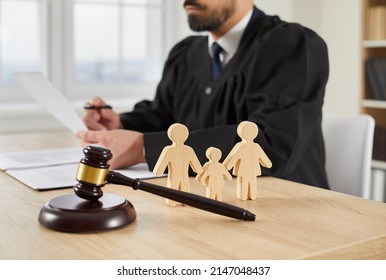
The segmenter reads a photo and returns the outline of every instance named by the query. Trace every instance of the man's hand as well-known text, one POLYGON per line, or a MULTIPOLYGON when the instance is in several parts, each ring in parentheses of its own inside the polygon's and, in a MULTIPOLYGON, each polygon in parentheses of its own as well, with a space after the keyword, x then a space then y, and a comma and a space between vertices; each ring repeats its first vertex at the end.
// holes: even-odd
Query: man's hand
POLYGON ((111 169, 116 169, 125 168, 140 163, 146 162, 144 155, 144 143, 143 134, 139 132, 127 130, 117 130, 113 130, 109 131, 105 130, 93 131, 80 131, 75 135, 81 140, 83 145, 96 144, 106 147, 112 152, 113 158, 109 162, 111 169))
MULTIPOLYGON (((110 130, 122 128, 119 115, 111 109, 101 108, 103 109, 86 109, 84 114, 83 121, 89 130, 110 130)), ((98 107, 107 104, 99 97, 94 97, 91 102, 87 103, 86 106, 93 106, 98 107)))

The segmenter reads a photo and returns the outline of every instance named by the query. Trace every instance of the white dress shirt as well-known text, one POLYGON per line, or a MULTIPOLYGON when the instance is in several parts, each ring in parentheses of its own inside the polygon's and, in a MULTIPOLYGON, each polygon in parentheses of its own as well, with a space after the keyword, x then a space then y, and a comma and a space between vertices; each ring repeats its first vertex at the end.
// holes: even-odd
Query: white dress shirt
MULTIPOLYGON (((241 21, 240 21, 231 29, 216 41, 222 48, 223 50, 220 55, 220 59, 222 66, 225 66, 232 58, 236 52, 238 48, 241 38, 248 24, 253 12, 252 8, 244 17, 241 21)), ((211 57, 213 57, 212 50, 211 46, 215 40, 213 38, 211 34, 209 34, 208 39, 208 50, 211 57)))

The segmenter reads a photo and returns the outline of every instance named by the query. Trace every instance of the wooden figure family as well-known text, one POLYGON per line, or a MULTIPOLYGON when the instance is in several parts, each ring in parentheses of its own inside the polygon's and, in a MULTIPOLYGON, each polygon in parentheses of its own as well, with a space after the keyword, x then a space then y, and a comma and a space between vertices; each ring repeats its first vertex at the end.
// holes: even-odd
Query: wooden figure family
MULTIPOLYGON (((172 142, 172 144, 164 148, 153 170, 157 176, 163 175, 167 166, 168 172, 167 187, 187 192, 190 192, 189 173, 190 166, 197 175, 196 180, 207 187, 206 192, 206 196, 213 199, 222 200, 222 188, 225 183, 225 179, 231 180, 233 176, 227 171, 233 168, 233 173, 237 178, 237 186, 236 197, 242 200, 255 200, 257 197, 257 177, 261 175, 261 165, 267 168, 271 168, 272 164, 260 145, 254 142, 258 134, 258 127, 254 122, 244 121, 238 124, 237 133, 241 139, 233 148, 229 154, 221 164, 220 161, 222 154, 221 150, 214 147, 209 147, 206 152, 207 161, 202 167, 194 151, 191 147, 184 144, 190 134, 186 126, 176 123, 170 126, 167 132, 169 138, 172 142)), ((171 206, 176 206, 178 202, 167 200, 167 204, 171 206)))

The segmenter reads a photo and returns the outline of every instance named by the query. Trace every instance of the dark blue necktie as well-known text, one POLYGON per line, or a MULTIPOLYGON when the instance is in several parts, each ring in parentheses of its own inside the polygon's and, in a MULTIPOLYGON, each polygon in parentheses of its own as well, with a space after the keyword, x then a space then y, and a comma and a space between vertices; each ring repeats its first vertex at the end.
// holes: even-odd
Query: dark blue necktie
POLYGON ((216 80, 218 77, 220 73, 222 66, 221 68, 220 53, 222 52, 222 48, 221 47, 218 43, 214 42, 212 45, 213 62, 212 69, 213 76, 213 80, 216 80))

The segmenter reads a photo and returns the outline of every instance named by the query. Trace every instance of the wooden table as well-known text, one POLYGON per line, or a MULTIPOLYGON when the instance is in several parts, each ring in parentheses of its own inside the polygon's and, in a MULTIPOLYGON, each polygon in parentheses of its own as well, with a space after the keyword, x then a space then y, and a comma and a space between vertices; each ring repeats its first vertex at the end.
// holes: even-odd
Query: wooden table
MULTIPOLYGON (((130 225, 119 229, 101 232, 76 234, 56 232, 46 228, 38 223, 38 217, 41 207, 48 201, 56 196, 73 193, 71 189, 66 189, 42 192, 34 191, 1 171, 0 176, 0 259, 153 259, 318 259, 386 259, 386 204, 308 186, 275 178, 263 177, 259 178, 258 200, 252 201, 240 201, 235 196, 235 181, 229 182, 224 188, 224 201, 246 209, 256 214, 257 218, 254 222, 241 221, 206 212, 188 206, 168 207, 163 198, 122 186, 106 186, 103 191, 123 195, 134 205, 137 212, 137 220, 130 225)), ((48 148, 55 148, 79 145, 77 139, 70 133, 58 131, 51 131, 33 134, 14 134, 0 135, 0 152, 9 152, 48 148)), ((192 192, 204 195, 206 189, 192 181, 192 192)), ((160 178, 150 182, 165 185, 165 179, 160 178)))

